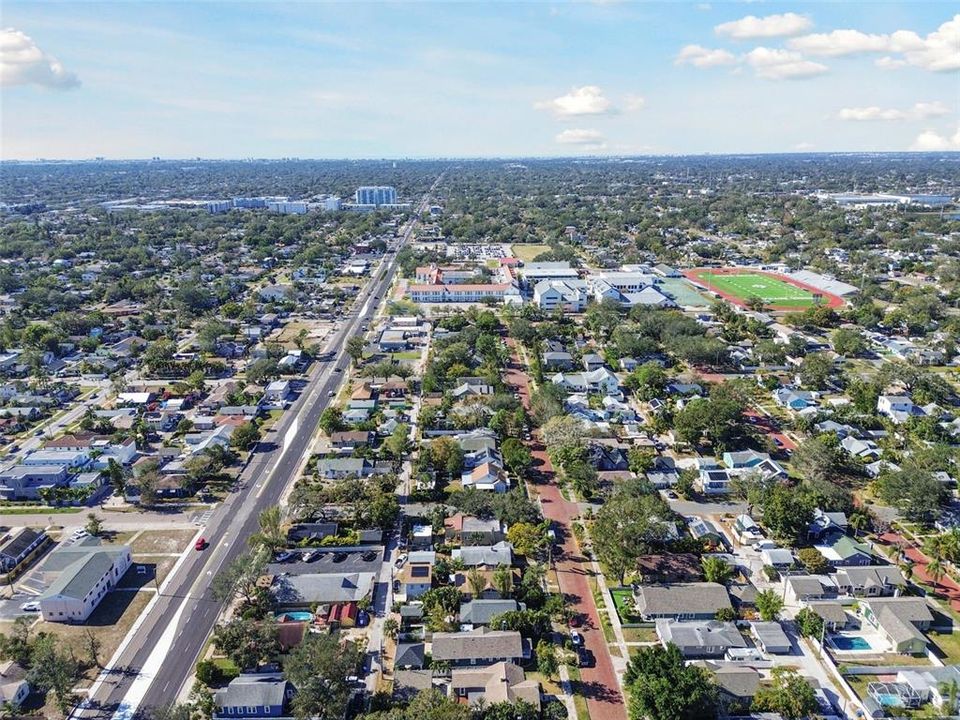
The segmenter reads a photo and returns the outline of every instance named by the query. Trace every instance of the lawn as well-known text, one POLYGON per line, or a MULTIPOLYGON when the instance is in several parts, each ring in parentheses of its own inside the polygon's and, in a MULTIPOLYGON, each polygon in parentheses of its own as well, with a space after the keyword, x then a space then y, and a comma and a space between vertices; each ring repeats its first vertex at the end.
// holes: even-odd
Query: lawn
POLYGON ((531 262, 540 254, 547 252, 552 248, 545 244, 515 244, 510 247, 513 255, 524 262, 531 262))
POLYGON ((625 627, 623 630, 624 641, 629 643, 638 642, 650 643, 651 642, 658 642, 659 638, 654 627, 649 627, 629 628, 625 627))
POLYGON ((744 301, 752 297, 758 297, 767 305, 782 307, 803 308, 811 306, 817 302, 812 293, 782 280, 759 273, 746 272, 733 274, 724 274, 705 272, 700 274, 701 279, 715 288, 744 301))
POLYGON ((617 612, 621 622, 632 623, 640 622, 640 618, 635 614, 635 610, 632 591, 629 589, 622 588, 620 589, 611 589, 610 592, 615 604, 617 612))
POLYGON ((168 530, 147 530, 140 533, 132 542, 131 548, 134 555, 143 554, 180 554, 196 533, 196 530, 188 529, 170 529, 168 530))
POLYGON ((951 665, 960 663, 960 633, 947 633, 939 634, 932 630, 928 635, 936 649, 940 651, 938 654, 945 664, 951 665))

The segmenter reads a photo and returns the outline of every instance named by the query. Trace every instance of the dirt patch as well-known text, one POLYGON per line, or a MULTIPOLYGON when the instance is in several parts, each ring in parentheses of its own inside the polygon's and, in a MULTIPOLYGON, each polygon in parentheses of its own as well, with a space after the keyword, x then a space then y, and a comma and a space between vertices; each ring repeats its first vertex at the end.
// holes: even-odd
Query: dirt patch
POLYGON ((146 554, 179 554, 186 548, 197 531, 189 529, 173 529, 169 530, 145 530, 130 544, 133 555, 146 554))

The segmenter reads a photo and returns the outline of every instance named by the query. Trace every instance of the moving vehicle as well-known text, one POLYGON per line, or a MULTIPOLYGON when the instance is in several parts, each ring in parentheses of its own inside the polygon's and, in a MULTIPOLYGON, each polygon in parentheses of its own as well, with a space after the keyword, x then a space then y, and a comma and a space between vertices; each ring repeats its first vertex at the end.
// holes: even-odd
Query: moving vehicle
POLYGON ((207 541, 205 537, 201 537, 196 540, 195 546, 195 551, 203 551, 207 546, 207 541))
POLYGON ((40 605, 39 601, 28 601, 20 606, 20 610, 27 612, 40 612, 40 605))

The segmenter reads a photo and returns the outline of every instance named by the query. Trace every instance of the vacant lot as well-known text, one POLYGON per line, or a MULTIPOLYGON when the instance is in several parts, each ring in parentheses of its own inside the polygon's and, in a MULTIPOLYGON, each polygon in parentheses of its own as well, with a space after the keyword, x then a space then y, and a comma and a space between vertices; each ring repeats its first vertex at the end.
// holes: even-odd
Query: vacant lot
POLYGON ((524 262, 531 262, 539 255, 550 250, 550 246, 543 244, 516 244, 511 246, 511 250, 513 255, 524 262))
POLYGON ((190 529, 172 529, 168 530, 145 530, 133 540, 131 547, 133 555, 146 554, 180 554, 186 547, 197 531, 190 529))
MULTIPOLYGON (((87 622, 81 625, 72 625, 40 621, 33 629, 33 633, 46 632, 57 636, 60 641, 61 648, 65 646, 71 648, 77 657, 83 661, 89 660, 89 649, 88 629, 100 643, 98 661, 103 665, 110 659, 136 619, 149 601, 153 594, 149 592, 140 592, 124 590, 116 590, 107 594, 87 622)), ((91 667, 78 684, 79 688, 89 686, 99 672, 99 668, 91 667)))

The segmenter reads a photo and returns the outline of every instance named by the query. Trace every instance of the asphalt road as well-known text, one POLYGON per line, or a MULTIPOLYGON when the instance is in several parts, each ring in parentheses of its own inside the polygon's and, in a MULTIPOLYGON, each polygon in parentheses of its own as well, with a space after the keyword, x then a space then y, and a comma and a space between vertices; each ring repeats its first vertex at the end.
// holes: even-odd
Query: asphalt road
MULTIPOLYGON (((284 413, 267 440, 261 442, 259 449, 240 477, 241 489, 216 509, 203 532, 210 545, 205 551, 190 553, 114 666, 92 696, 71 717, 79 719, 132 718, 137 710, 133 702, 124 702, 128 692, 166 631, 173 623, 177 625, 172 644, 139 705, 148 708, 175 702, 220 614, 221 603, 213 599, 210 586, 218 571, 244 551, 249 537, 256 531, 259 513, 278 503, 307 452, 330 393, 343 382, 350 361, 345 351, 346 340, 360 331, 361 326, 371 320, 390 285, 396 270, 396 253, 386 256, 377 272, 358 297, 351 312, 326 349, 335 353, 334 360, 316 364, 302 393, 284 413)), ((407 243, 417 223, 413 219, 395 249, 407 243)), ((412 217, 417 218, 426 205, 429 192, 412 217)))

